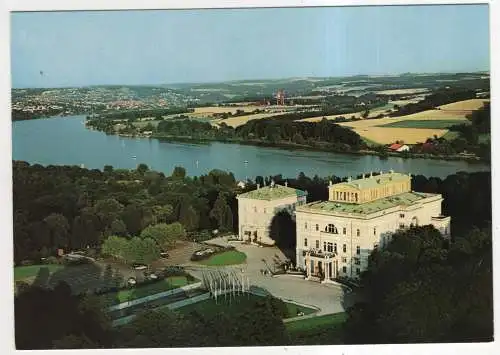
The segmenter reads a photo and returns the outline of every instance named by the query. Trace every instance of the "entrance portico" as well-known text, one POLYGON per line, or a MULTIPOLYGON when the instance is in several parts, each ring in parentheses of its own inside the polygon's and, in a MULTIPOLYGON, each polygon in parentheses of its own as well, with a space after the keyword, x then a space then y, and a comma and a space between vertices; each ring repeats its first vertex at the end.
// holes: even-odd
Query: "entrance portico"
POLYGON ((333 281, 337 277, 338 273, 338 261, 335 253, 331 252, 325 252, 321 250, 315 250, 311 249, 311 250, 304 251, 305 257, 306 280, 317 280, 323 282, 328 282, 333 281))

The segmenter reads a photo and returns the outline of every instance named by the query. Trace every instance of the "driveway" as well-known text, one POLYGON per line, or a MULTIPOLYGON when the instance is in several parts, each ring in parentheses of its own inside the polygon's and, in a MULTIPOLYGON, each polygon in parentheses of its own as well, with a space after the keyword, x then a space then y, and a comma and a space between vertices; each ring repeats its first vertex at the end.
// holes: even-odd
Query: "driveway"
MULTIPOLYGON (((320 309, 317 315, 342 312, 353 303, 353 295, 348 293, 345 289, 339 285, 333 284, 323 284, 288 275, 274 277, 261 275, 261 270, 266 269, 266 264, 262 261, 265 260, 272 269, 273 263, 273 258, 277 257, 282 260, 286 259, 279 249, 274 247, 266 247, 262 248, 252 245, 240 243, 233 243, 235 247, 247 255, 247 259, 245 264, 234 266, 237 270, 243 271, 243 275, 249 276, 250 284, 266 290, 274 296, 282 299, 296 302, 305 305, 315 306, 320 309)), ((201 277, 201 273, 203 266, 190 264, 186 265, 194 276, 201 277)))

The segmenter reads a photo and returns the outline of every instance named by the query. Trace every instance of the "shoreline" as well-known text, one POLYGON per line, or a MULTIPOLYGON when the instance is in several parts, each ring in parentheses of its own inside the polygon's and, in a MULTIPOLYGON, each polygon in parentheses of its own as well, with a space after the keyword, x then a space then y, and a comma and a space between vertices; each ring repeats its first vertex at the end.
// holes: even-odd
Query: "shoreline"
MULTIPOLYGON (((364 156, 377 156, 381 159, 392 157, 404 159, 427 159, 449 161, 464 161, 472 164, 477 163, 488 163, 487 159, 482 159, 476 156, 463 156, 455 155, 451 156, 416 154, 410 154, 406 156, 400 153, 394 152, 385 152, 386 154, 373 150, 361 150, 357 151, 351 150, 334 150, 329 148, 315 147, 293 143, 284 142, 276 143, 253 140, 223 139, 199 138, 195 138, 188 136, 181 137, 177 136, 146 135, 136 134, 120 134, 116 133, 110 135, 116 135, 121 137, 155 139, 166 142, 209 144, 214 142, 226 144, 235 144, 260 147, 264 147, 280 149, 284 149, 292 151, 311 151, 353 155, 364 156)), ((92 129, 88 127, 86 129, 92 129)))

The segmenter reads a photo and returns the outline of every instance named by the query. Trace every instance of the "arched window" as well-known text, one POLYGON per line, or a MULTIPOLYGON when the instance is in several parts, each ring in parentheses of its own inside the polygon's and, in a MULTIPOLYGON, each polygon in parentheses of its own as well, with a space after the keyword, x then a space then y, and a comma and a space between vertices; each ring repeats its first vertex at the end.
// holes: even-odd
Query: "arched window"
POLYGON ((325 228, 325 232, 334 234, 338 234, 337 228, 332 224, 328 224, 325 228))
POLYGON ((304 238, 304 246, 307 247, 307 238, 304 238))

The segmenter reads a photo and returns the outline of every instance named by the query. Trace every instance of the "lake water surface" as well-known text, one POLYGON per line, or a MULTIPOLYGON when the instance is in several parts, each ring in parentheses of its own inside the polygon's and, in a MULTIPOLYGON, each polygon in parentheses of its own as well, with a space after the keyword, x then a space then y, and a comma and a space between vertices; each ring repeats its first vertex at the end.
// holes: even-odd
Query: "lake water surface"
POLYGON ((13 159, 46 165, 83 165, 87 168, 101 169, 106 165, 111 165, 116 168, 134 169, 140 163, 146 163, 151 169, 170 174, 176 165, 185 167, 189 175, 198 175, 206 173, 213 169, 219 169, 233 172, 237 179, 252 178, 259 175, 265 176, 281 174, 285 177, 296 177, 301 171, 311 177, 316 174, 320 176, 334 175, 342 177, 355 175, 371 171, 390 170, 443 178, 459 171, 490 171, 490 165, 482 163, 470 163, 463 161, 448 161, 425 159, 404 159, 392 156, 385 160, 375 156, 363 156, 335 153, 290 150, 223 143, 199 144, 162 142, 156 139, 109 136, 101 132, 86 129, 84 125, 85 116, 72 116, 12 122, 13 159))

